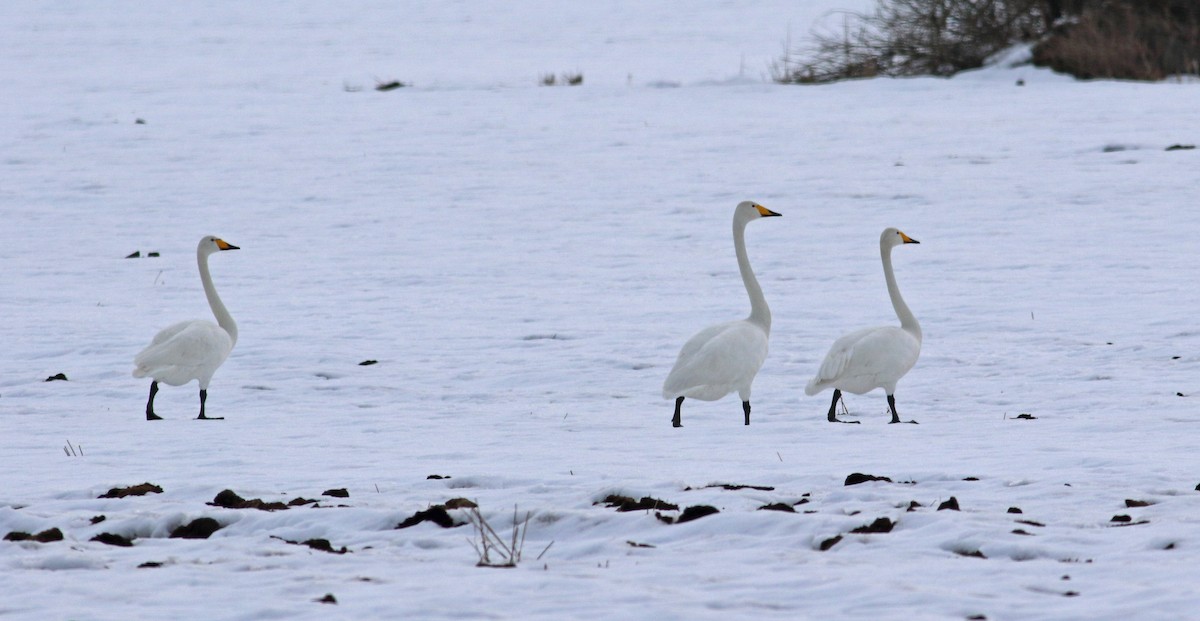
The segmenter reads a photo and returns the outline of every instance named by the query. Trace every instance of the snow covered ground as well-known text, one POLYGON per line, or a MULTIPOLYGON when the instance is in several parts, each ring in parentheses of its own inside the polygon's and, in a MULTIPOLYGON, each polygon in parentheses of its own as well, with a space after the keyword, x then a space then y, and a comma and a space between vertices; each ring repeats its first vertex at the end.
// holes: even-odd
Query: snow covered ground
POLYGON ((1200 611, 1200 511, 1197 246, 1200 151, 1165 149, 1199 142, 1200 84, 1083 83, 1028 67, 983 69, 954 79, 872 80, 818 87, 778 87, 767 80, 768 64, 836 2, 586 3, 210 3, 5 2, 0 8, 0 255, 4 353, 0 360, 0 534, 61 529, 62 542, 0 542, 0 619, 618 618, 625 619, 1182 619, 1200 611), (698 328, 748 312, 729 237, 732 208, 750 198, 784 215, 749 225, 749 253, 774 313, 771 353, 755 384, 752 426, 742 426, 738 399, 685 402, 683 428, 673 430, 660 386, 681 344, 698 328), (897 280, 926 333, 922 358, 896 392, 901 415, 921 425, 887 425, 883 394, 846 398, 855 426, 825 423, 829 392, 807 399, 802 390, 832 340, 852 328, 894 322, 880 271, 877 239, 891 225, 923 242, 895 250, 897 280), (208 315, 193 255, 202 234, 217 234, 242 249, 212 257, 215 283, 242 330, 238 344, 209 389, 209 422, 196 421, 196 386, 162 389, 156 405, 165 422, 142 419, 148 383, 131 377, 133 355, 169 322, 208 315), (472 526, 394 528, 418 511, 460 496, 475 501, 493 526, 506 533, 515 507, 533 513, 517 569, 476 568, 472 526), (618 512, 599 502, 611 494, 662 499, 680 508, 709 504, 720 513, 669 525, 649 511, 618 512), (223 489, 266 501, 318 499, 320 504, 270 511, 210 506, 223 489), (175 528, 206 516, 223 526, 208 539, 168 538, 175 528), (100 500, 107 490, 149 482, 163 493, 100 500), (538 86, 546 74, 582 73, 582 86, 538 86), (893 523, 890 533, 850 533, 881 518, 893 523), (288 543, 325 538, 340 555, 288 543), (103 532, 133 540, 130 548, 90 540, 103 532), (855 471, 893 479, 844 486, 855 471), (413 86, 379 93, 375 84, 395 79, 413 86), (758 510, 782 502, 796 512, 758 510), (962 510, 937 510, 953 496, 962 510))

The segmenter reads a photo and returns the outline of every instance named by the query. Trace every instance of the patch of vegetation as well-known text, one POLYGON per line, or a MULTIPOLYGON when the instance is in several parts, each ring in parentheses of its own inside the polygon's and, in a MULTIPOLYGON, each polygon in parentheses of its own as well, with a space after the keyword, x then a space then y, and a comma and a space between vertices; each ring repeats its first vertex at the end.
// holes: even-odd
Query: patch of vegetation
POLYGON ((1179 75, 1200 75, 1200 3, 1187 0, 878 0, 873 10, 864 13, 844 12, 839 26, 812 33, 811 42, 801 49, 790 49, 771 67, 772 77, 779 83, 805 84, 881 76, 946 76, 982 66, 991 56, 1018 43, 1032 44, 1032 63, 1085 79, 1098 78, 1157 80, 1179 75))
MULTIPOLYGON (((498 535, 477 508, 473 507, 468 512, 468 520, 475 528, 477 539, 469 541, 479 556, 477 567, 496 567, 507 568, 516 567, 521 558, 529 523, 532 513, 528 511, 523 520, 518 520, 518 507, 514 506, 511 535, 507 541, 498 535)), ((539 559, 553 544, 553 540, 538 557, 539 559)))

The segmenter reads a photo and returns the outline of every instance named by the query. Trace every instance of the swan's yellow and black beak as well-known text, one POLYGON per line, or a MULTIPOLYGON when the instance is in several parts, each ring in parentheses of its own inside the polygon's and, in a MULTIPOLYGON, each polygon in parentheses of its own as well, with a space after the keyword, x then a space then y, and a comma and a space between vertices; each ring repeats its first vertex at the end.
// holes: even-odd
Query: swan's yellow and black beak
POLYGON ((919 244, 920 242, 916 240, 911 238, 902 232, 898 232, 903 242, 904 243, 908 243, 919 244))
POLYGON ((219 250, 225 251, 226 250, 236 250, 240 248, 229 243, 219 238, 214 241, 219 250))
POLYGON ((755 206, 757 210, 761 217, 781 216, 782 214, 775 212, 764 207, 756 204, 755 206))

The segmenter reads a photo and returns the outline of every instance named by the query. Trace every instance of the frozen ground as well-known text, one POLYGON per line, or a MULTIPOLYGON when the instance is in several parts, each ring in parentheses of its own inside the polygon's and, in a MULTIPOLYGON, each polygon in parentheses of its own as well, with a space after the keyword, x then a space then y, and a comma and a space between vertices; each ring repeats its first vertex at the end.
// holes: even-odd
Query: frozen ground
POLYGON ((877 80, 811 88, 775 86, 764 79, 769 62, 831 4, 745 0, 689 9, 627 1, 567 8, 552 2, 327 4, 5 2, 0 8, 0 214, 0 305, 6 326, 0 368, 0 533, 62 530, 63 542, 0 542, 0 619, 640 618, 655 619, 1184 619, 1200 611, 1200 472, 1196 458, 1200 356, 1196 254, 1198 151, 1164 149, 1196 142, 1200 84, 1083 83, 1028 68, 994 68, 947 80, 877 80), (686 403, 680 430, 658 391, 680 345, 698 328, 748 312, 728 233, 734 204, 749 197, 785 215, 749 226, 749 254, 774 312, 771 353, 755 384, 753 425, 743 427, 737 399, 686 403), (883 394, 847 398, 855 426, 825 423, 828 393, 805 399, 802 389, 834 337, 853 328, 894 321, 880 271, 876 239, 894 225, 923 243, 895 250, 897 280, 926 333, 922 358, 896 392, 901 414, 922 424, 887 426, 883 394), (159 392, 159 423, 142 420, 147 383, 130 377, 132 357, 162 325, 207 314, 193 259, 196 240, 212 232, 243 248, 211 259, 216 283, 242 331, 237 347, 210 387, 209 412, 226 421, 196 422, 196 385, 159 392), (532 513, 523 562, 514 570, 476 568, 471 526, 393 528, 415 512, 456 497, 472 498, 502 531, 516 506, 532 513), (719 508, 718 514, 677 525, 595 504, 611 493, 719 508), (269 501, 314 498, 321 504, 271 512, 209 506, 222 489, 269 501), (208 539, 168 539, 172 529, 205 516, 224 526, 208 539), (110 487, 157 483, 162 494, 98 500, 110 487), (580 87, 538 87, 547 72, 582 72, 580 87), (890 533, 849 533, 884 516, 895 523, 890 533), (326 538, 343 556, 285 542, 326 538), (132 548, 89 541, 102 532, 133 538, 132 548), (844 486, 854 471, 894 480, 844 486), (377 93, 375 80, 412 82, 413 87, 377 93), (791 513, 757 508, 806 500, 791 513), (954 496, 962 511, 936 509, 954 496))

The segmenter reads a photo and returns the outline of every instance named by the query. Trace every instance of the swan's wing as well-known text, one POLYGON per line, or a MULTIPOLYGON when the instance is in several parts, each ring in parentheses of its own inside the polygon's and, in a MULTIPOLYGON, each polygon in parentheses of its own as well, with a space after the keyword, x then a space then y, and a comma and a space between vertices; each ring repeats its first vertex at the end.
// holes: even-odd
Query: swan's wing
POLYGON ((228 355, 232 347, 232 340, 225 330, 208 321, 193 321, 175 325, 161 332, 159 336, 168 331, 174 331, 164 340, 158 339, 135 357, 135 377, 152 377, 159 381, 177 386, 196 378, 205 384, 228 355))
POLYGON ((837 339, 831 346, 816 374, 806 386, 806 395, 814 395, 828 384, 841 378, 855 357, 855 352, 861 341, 876 329, 874 328, 866 328, 849 333, 837 339))
POLYGON ((153 338, 147 349, 152 346, 160 344, 170 339, 187 328, 194 323, 200 322, 203 323, 203 320, 187 320, 169 326, 159 331, 153 338))
POLYGON ((920 349, 920 343, 914 336, 895 326, 882 326, 859 330, 848 334, 835 341, 817 373, 806 387, 806 394, 813 395, 830 384, 855 393, 865 392, 877 387, 886 387, 902 377, 916 362, 920 349))
POLYGON ((767 354, 768 341, 766 333, 760 328, 746 321, 742 320, 709 327, 693 336, 683 347, 673 369, 664 383, 664 398, 672 398, 686 392, 699 399, 714 400, 751 381, 764 362, 767 354))

